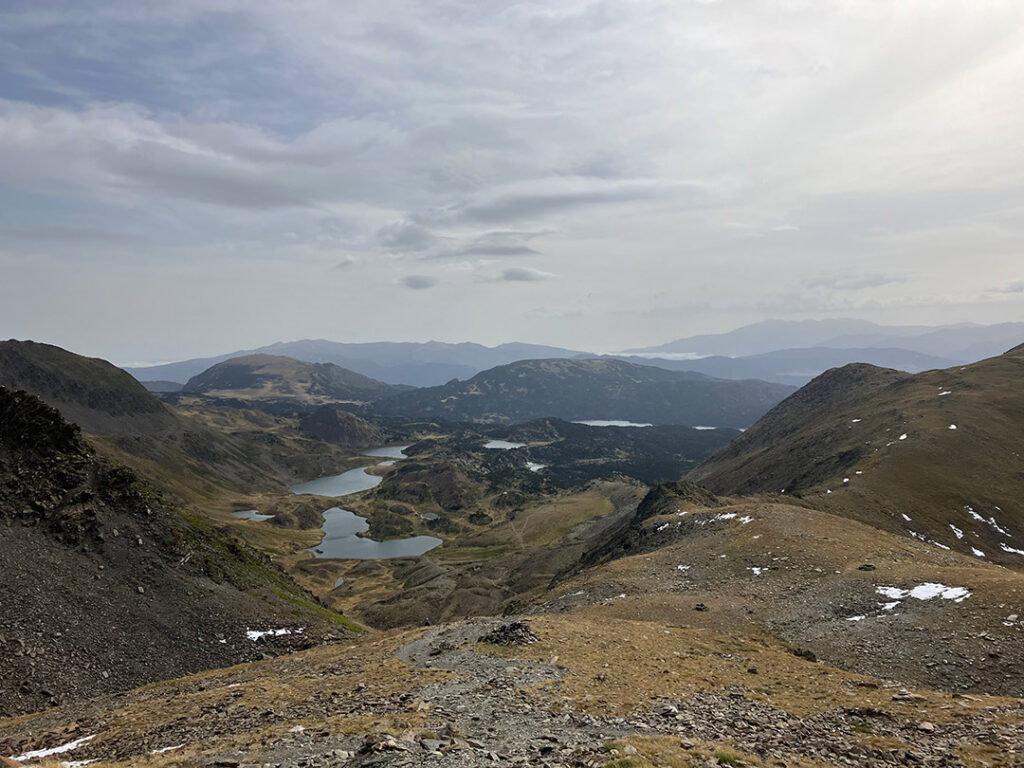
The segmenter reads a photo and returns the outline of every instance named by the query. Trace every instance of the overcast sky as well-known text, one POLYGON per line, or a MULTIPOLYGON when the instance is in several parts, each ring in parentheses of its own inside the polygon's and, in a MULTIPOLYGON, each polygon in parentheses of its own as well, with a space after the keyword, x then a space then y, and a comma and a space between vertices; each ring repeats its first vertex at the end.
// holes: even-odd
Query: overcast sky
POLYGON ((1024 2, 987 0, 643 0, 503 2, 484 0, 110 1, 6 0, 0 7, 0 337, 40 339, 123 363, 178 359, 306 337, 340 340, 532 341, 600 351, 652 344, 768 318, 858 317, 883 322, 994 322, 1024 318, 1024 2))

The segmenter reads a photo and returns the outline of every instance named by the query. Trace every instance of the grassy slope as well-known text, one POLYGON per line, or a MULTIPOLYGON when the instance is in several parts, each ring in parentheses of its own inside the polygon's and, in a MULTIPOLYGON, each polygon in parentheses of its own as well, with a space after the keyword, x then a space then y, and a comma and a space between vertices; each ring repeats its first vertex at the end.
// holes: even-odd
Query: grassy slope
POLYGON ((968 555, 976 548, 990 560, 1016 567, 1024 565, 1024 557, 1003 548, 1024 549, 1024 390, 1024 348, 1005 355, 958 368, 911 375, 856 365, 825 374, 789 399, 688 476, 721 493, 784 493, 801 497, 803 503, 863 521, 892 532, 914 533, 968 555), (993 517, 1005 533, 972 517, 967 506, 986 519, 993 517), (964 533, 960 540, 951 525, 964 533))
POLYGON ((790 505, 741 500, 728 505, 655 515, 643 522, 625 556, 582 573, 535 599, 545 612, 571 610, 588 616, 663 622, 708 628, 719 632, 778 637, 813 652, 829 662, 864 672, 926 685, 1024 694, 1020 678, 1012 671, 1024 662, 1023 624, 1006 619, 1024 602, 1024 574, 828 514, 790 505), (889 601, 875 592, 880 585, 907 589, 927 582, 966 587, 972 594, 960 603, 942 599, 923 601, 907 598, 888 612, 879 604, 889 601), (694 610, 698 602, 708 606, 708 611, 694 610))

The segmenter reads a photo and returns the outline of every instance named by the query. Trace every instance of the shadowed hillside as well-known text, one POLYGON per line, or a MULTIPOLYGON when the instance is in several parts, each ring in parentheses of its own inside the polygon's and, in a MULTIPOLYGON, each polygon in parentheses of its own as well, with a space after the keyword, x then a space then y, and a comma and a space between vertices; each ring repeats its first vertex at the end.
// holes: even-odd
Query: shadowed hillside
POLYGON ((445 385, 402 393, 375 403, 371 409, 381 415, 504 423, 516 423, 546 416, 570 420, 614 419, 665 424, 743 427, 752 423, 768 409, 794 390, 790 387, 758 381, 724 381, 689 372, 674 372, 608 358, 528 360, 494 368, 465 381, 452 381, 445 385))

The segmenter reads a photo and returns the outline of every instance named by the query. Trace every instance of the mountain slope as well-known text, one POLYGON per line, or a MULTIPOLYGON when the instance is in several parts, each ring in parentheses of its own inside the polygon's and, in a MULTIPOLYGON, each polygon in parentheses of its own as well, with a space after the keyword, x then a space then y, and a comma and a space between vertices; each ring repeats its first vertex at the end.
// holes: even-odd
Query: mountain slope
POLYGON ((259 354, 235 358, 219 363, 188 380, 181 392, 193 394, 257 401, 287 400, 308 403, 318 403, 363 400, 380 396, 390 389, 388 385, 330 363, 309 363, 282 356, 259 354))
POLYGON ((961 552, 1020 567, 1024 564, 1024 457, 1021 439, 1024 423, 1024 345, 1005 354, 967 366, 913 375, 866 365, 852 365, 826 372, 773 409, 754 426, 698 467, 689 477, 722 494, 781 493, 800 496, 806 503, 961 552))
POLYGON ((456 381, 445 385, 398 394, 373 404, 373 411, 382 415, 507 423, 512 423, 550 416, 568 420, 613 419, 668 424, 745 427, 792 391, 788 386, 757 381, 723 381, 688 372, 674 372, 608 358, 521 361, 480 373, 467 381, 456 381))
POLYGON ((549 346, 518 343, 509 343, 491 347, 470 343, 453 344, 438 342, 416 343, 388 342, 364 343, 343 343, 324 340, 302 340, 290 342, 280 342, 252 350, 238 351, 214 357, 195 359, 142 368, 125 368, 128 372, 143 382, 161 380, 183 383, 192 377, 225 360, 256 354, 266 354, 290 357, 307 362, 334 364, 393 385, 436 386, 455 378, 467 378, 489 368, 525 359, 577 356, 580 352, 549 346))
POLYGON ((169 508, 130 470, 116 467, 94 454, 77 428, 32 395, 0 387, 0 610, 0 709, 9 714, 37 709, 64 698, 122 690, 151 681, 259 657, 265 649, 246 638, 246 629, 302 624, 314 636, 330 616, 267 559, 220 530, 191 523, 169 508))
POLYGON ((267 439, 266 433, 227 434, 162 403, 128 374, 104 360, 84 357, 52 345, 14 340, 0 343, 0 384, 13 389, 24 389, 60 411, 64 418, 79 425, 95 444, 117 460, 129 463, 166 489, 172 489, 181 497, 190 497, 197 489, 203 493, 225 485, 245 488, 279 486, 307 473, 317 461, 305 447, 283 439, 267 439))
POLYGON ((174 420, 172 414, 135 379, 120 369, 101 359, 80 357, 55 346, 31 341, 10 340, 0 343, 0 385, 29 391, 60 410, 65 418, 79 425, 86 431, 97 434, 134 431, 148 431, 168 427, 174 420))

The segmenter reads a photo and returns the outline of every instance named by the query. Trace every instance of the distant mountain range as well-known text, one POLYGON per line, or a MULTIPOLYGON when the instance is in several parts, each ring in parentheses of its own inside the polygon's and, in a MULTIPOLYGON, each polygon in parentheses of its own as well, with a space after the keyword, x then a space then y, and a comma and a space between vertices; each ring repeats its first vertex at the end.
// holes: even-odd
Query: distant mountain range
POLYGON ((797 321, 767 320, 725 333, 687 337, 657 346, 627 350, 623 354, 640 354, 648 356, 683 355, 702 355, 737 356, 759 355, 770 351, 814 347, 864 350, 868 348, 902 349, 911 352, 943 358, 957 362, 970 362, 997 355, 1024 341, 1024 322, 989 325, 966 324, 942 326, 884 326, 862 320, 843 319, 797 321))
POLYGON ((255 349, 147 367, 125 367, 128 372, 154 392, 174 392, 192 377, 225 360, 257 354, 284 356, 311 363, 330 363, 389 385, 428 387, 441 385, 456 379, 465 380, 494 367, 528 359, 579 358, 609 356, 669 370, 698 372, 721 378, 740 379, 752 378, 800 386, 829 368, 861 361, 913 373, 992 357, 1024 341, 1024 323, 1005 323, 997 325, 885 326, 859 320, 837 319, 798 321, 767 320, 724 333, 681 338, 667 344, 600 355, 584 351, 542 345, 511 343, 490 347, 472 343, 345 343, 322 340, 307 340, 278 343, 255 349))
POLYGON ((962 361, 932 356, 899 348, 848 348, 812 347, 780 350, 754 355, 737 357, 711 356, 694 359, 671 359, 642 356, 619 356, 619 359, 669 370, 692 371, 723 379, 754 379, 801 386, 828 369, 858 362, 876 365, 914 373, 926 370, 950 367, 962 361))
POLYGON ((468 378, 483 370, 524 359, 562 357, 573 357, 586 353, 557 347, 509 342, 492 348, 470 342, 453 344, 438 342, 417 343, 395 342, 363 343, 344 343, 321 340, 302 340, 272 344, 252 350, 237 351, 213 357, 193 359, 149 367, 125 367, 129 373, 142 382, 158 382, 163 392, 171 382, 183 384, 194 376, 225 360, 256 354, 264 354, 289 357, 311 363, 331 363, 389 384, 421 387, 438 385, 456 378, 468 378))
POLYGON ((667 425, 745 427, 793 391, 793 387, 759 381, 731 381, 714 379, 698 373, 671 371, 610 358, 525 360, 485 371, 466 381, 456 381, 441 386, 414 390, 380 399, 371 406, 373 412, 382 416, 416 418, 442 418, 447 420, 515 423, 552 416, 567 420, 622 420, 667 425))

